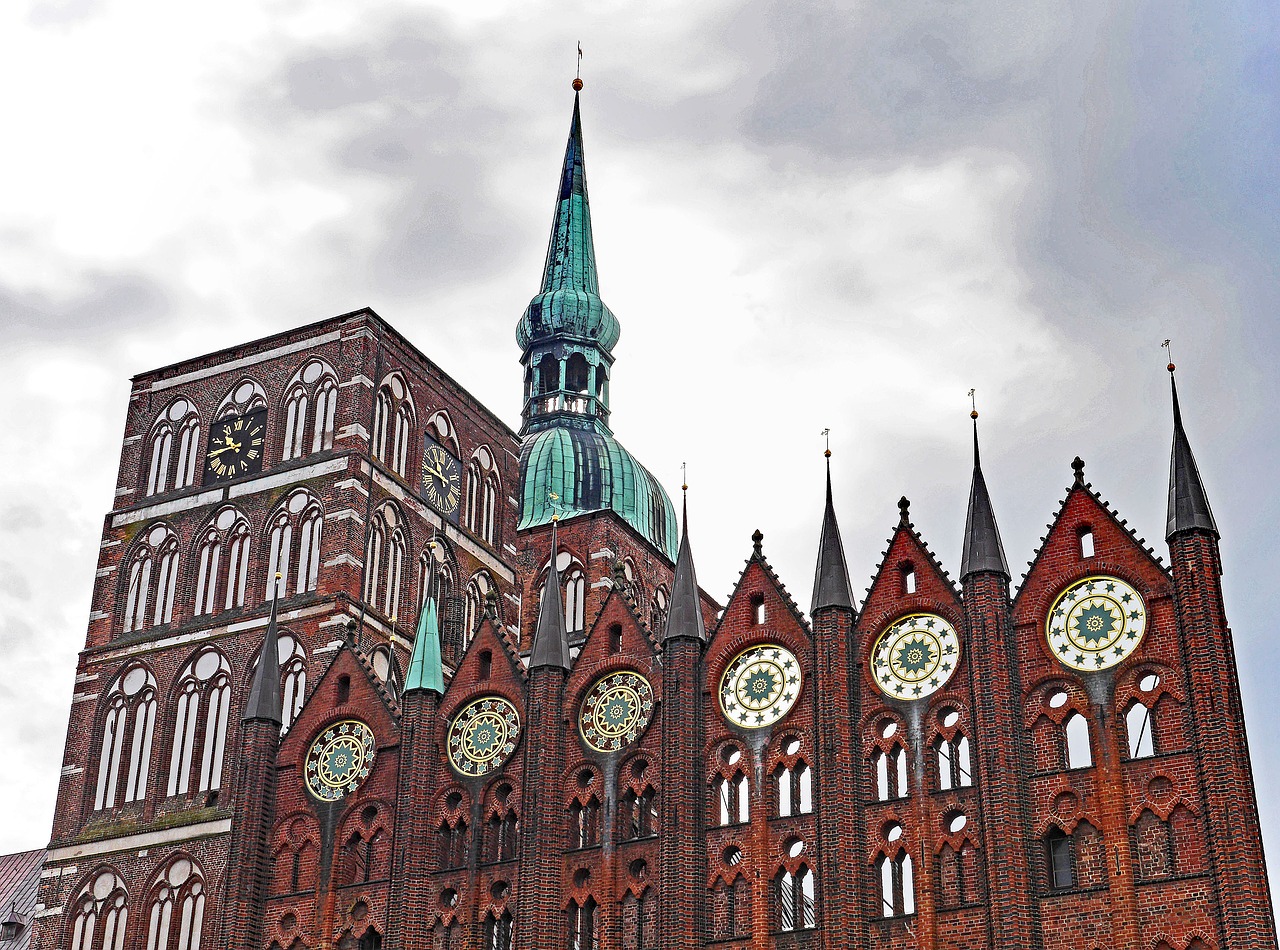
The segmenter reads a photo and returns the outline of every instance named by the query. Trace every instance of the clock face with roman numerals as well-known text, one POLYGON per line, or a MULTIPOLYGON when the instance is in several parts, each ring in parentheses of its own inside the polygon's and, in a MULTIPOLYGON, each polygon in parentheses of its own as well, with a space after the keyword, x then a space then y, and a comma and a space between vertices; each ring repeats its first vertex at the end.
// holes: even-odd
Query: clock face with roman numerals
POLYGON ((936 614, 916 613, 899 619, 880 635, 872 651, 872 673, 877 687, 885 694, 895 699, 912 700, 927 697, 945 686, 955 671, 960 659, 960 643, 958 634, 949 622, 936 614))
POLYGON ((422 493, 432 506, 456 523, 459 516, 462 479, 461 462, 434 439, 425 437, 422 461, 422 493))
POLYGON ((204 483, 226 480, 260 472, 265 452, 265 435, 266 409, 260 409, 241 415, 224 417, 213 424, 210 431, 204 476, 204 483))

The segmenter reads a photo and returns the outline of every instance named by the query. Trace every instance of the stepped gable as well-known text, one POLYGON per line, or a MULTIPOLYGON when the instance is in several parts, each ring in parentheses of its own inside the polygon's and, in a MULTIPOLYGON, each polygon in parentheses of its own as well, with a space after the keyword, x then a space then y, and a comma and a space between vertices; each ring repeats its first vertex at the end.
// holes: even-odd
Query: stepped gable
POLYGON ((876 633, 896 614, 912 608, 939 610, 959 628, 962 615, 960 594, 951 578, 909 519, 909 501, 905 497, 899 500, 900 519, 894 533, 890 536, 875 575, 865 593, 857 626, 860 631, 876 633), (910 564, 915 571, 916 593, 907 595, 903 590, 904 578, 901 569, 903 564, 910 564))

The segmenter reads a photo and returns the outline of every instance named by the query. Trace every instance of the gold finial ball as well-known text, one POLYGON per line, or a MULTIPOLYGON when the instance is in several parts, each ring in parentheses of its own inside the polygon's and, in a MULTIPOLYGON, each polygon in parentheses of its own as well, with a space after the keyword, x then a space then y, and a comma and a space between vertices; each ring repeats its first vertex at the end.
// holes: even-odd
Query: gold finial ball
POLYGON ((553 514, 551 520, 553 522, 558 522, 559 518, 558 514, 553 514))
POLYGON ((275 578, 277 581, 282 579, 283 576, 281 572, 276 572, 275 574, 275 578))
POLYGON ((1176 370, 1175 363, 1171 362, 1167 366, 1167 370, 1172 373, 1176 370))
POLYGON ((682 491, 687 491, 689 487, 687 483, 683 483, 682 486, 682 491))
POLYGON ((572 83, 572 88, 576 91, 581 91, 583 87, 583 81, 579 78, 575 78, 572 83))
POLYGON ((979 416, 979 414, 976 410, 976 409, 971 411, 971 418, 976 420, 979 416))
POLYGON ((826 449, 824 452, 824 457, 826 458, 830 458, 832 454, 830 449, 826 449))

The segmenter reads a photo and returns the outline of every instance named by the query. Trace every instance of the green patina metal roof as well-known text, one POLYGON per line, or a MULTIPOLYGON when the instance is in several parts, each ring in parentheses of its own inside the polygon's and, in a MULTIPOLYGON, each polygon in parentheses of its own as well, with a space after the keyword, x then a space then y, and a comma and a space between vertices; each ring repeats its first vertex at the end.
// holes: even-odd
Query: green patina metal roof
POLYGON ((677 552, 677 524, 673 504, 656 478, 610 435, 591 428, 555 427, 532 433, 524 439, 520 463, 522 497, 519 529, 525 529, 549 523, 557 513, 562 520, 581 514, 608 509, 614 511, 673 562, 677 552))
POLYGON ((414 690, 432 690, 443 695, 444 685, 437 605, 434 596, 429 596, 418 618, 417 630, 403 689, 404 694, 414 690))
POLYGON ((538 339, 560 336, 593 343, 610 352, 620 337, 620 323, 600 298, 586 180, 579 103, 576 93, 574 107, 540 293, 532 299, 517 326, 517 340, 522 350, 538 339))

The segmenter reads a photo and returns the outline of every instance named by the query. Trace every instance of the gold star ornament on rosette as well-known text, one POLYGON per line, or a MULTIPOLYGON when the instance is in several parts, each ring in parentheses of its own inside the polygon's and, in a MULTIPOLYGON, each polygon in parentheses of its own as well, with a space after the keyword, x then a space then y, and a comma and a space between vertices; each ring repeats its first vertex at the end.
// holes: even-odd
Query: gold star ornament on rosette
POLYGON ((913 700, 927 697, 944 687, 954 673, 960 661, 960 639, 954 627, 942 617, 927 613, 917 613, 899 619, 879 636, 872 651, 872 673, 877 687, 886 695, 896 699, 913 700))
POLYGON ((1058 597, 1050 611, 1046 625, 1049 648, 1055 657, 1066 666, 1082 671, 1098 671, 1112 668, 1131 655, 1143 639, 1148 621, 1145 604, 1137 591, 1124 581, 1108 576, 1092 576, 1072 584, 1058 597))
POLYGON ((640 674, 630 671, 620 671, 603 676, 591 687, 582 704, 579 725, 583 740, 594 750, 605 753, 617 752, 639 739, 650 723, 654 707, 653 691, 649 682, 640 674))
POLYGON ((765 728, 779 721, 791 710, 799 696, 802 684, 801 667, 795 656, 784 647, 776 645, 761 645, 749 648, 738 655, 726 668, 721 679, 719 695, 722 712, 732 724, 751 729, 765 728))
POLYGON ((307 789, 317 799, 324 802, 334 802, 355 791, 370 774, 376 752, 375 737, 369 726, 359 720, 347 720, 331 724, 313 742, 306 756, 305 779, 307 789))
POLYGON ((502 697, 486 696, 470 702, 453 718, 448 732, 447 745, 450 764, 460 774, 466 777, 480 776, 501 766, 514 750, 520 734, 520 717, 514 705, 502 697))

